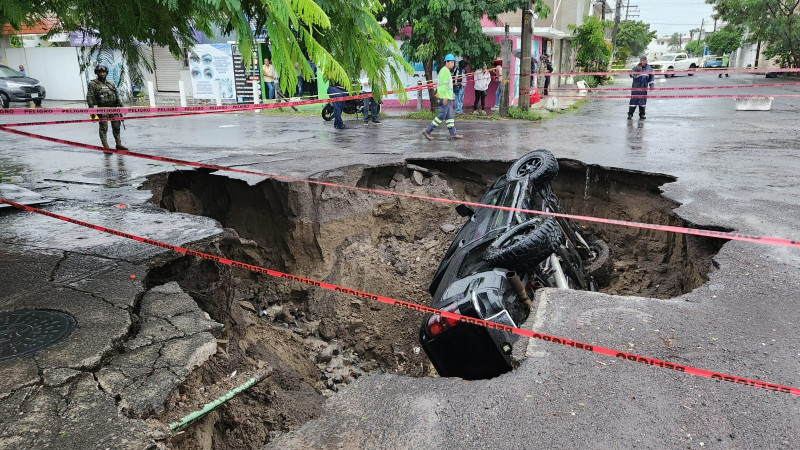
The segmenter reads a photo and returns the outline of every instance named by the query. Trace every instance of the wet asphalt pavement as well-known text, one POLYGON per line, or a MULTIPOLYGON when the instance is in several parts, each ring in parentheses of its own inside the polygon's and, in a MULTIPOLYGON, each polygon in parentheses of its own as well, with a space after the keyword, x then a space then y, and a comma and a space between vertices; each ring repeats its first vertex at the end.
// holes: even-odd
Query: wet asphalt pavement
MULTIPOLYGON (((363 126, 361 121, 345 115, 350 130, 337 131, 319 118, 248 114, 220 114, 126 122, 122 140, 136 151, 298 177, 353 164, 382 165, 406 160, 460 158, 509 161, 535 148, 548 148, 559 158, 577 159, 589 164, 672 175, 678 180, 663 187, 665 195, 681 203, 678 213, 693 224, 727 227, 745 233, 800 239, 796 225, 800 210, 800 98, 775 98, 770 112, 736 112, 733 99, 649 100, 646 121, 625 121, 626 99, 592 99, 578 111, 541 123, 499 120, 455 120, 464 141, 449 141, 441 129, 432 143, 421 137, 424 121, 389 118, 380 125, 363 126)), ((800 398, 666 371, 536 341, 518 370, 493 380, 473 382, 451 379, 412 379, 388 375, 363 377, 327 402, 323 416, 273 442, 275 448, 310 446, 481 448, 583 447, 798 448, 800 398)), ((799 250, 729 241, 715 258, 718 268, 700 289, 668 301, 576 292, 541 293, 534 330, 738 376, 800 387, 800 341, 797 336, 800 272, 799 250)), ((101 153, 0 133, 0 171, 3 183, 10 182, 52 200, 47 210, 179 245, 220 232, 212 219, 164 212, 148 204, 149 192, 136 189, 148 174, 183 169, 169 164, 101 153)), ((60 283, 81 284, 111 264, 119 273, 133 273, 162 251, 41 216, 0 209, 0 311, 19 303, 20 299, 60 289, 60 283), (88 258, 63 279, 63 259, 88 258)), ((657 87, 748 84, 795 81, 740 74, 721 79, 709 74, 656 80, 657 87)), ((95 124, 25 127, 25 131, 94 144, 98 141, 95 124)), ((687 91, 693 94, 800 94, 800 85, 762 89, 687 91)), ((27 383, 0 383, 0 399, 6 408, 21 387, 37 384, 35 375, 27 383)), ((94 373, 102 364, 93 360, 70 369, 94 373)), ((123 323, 108 338, 108 342, 124 333, 123 323)), ((100 356, 112 351, 108 344, 95 351, 100 356)), ((259 177, 230 175, 256 183, 259 177)))

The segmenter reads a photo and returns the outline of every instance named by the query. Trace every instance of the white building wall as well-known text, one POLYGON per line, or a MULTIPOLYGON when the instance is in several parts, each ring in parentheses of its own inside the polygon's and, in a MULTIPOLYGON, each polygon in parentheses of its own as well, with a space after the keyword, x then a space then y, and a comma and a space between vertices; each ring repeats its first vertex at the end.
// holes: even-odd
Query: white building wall
POLYGON ((81 73, 78 61, 78 47, 37 47, 35 48, 11 48, 5 49, 6 61, 10 67, 15 68, 21 64, 25 67, 27 75, 40 81, 46 90, 46 99, 53 100, 64 100, 73 101, 85 99, 86 91, 86 82, 81 73))

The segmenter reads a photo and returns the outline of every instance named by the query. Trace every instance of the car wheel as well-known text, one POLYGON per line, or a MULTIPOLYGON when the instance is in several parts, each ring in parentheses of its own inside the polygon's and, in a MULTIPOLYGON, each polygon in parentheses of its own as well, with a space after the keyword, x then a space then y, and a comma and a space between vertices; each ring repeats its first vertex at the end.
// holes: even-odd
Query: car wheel
MULTIPOLYGON (((690 66, 690 70, 696 69, 697 67, 697 66, 693 64, 690 66)), ((694 74, 695 73, 690 71, 688 74, 688 76, 693 76, 694 74)))
POLYGON ((557 222, 551 218, 544 219, 538 218, 523 223, 513 227, 494 241, 487 250, 483 260, 491 266, 503 268, 515 271, 521 274, 530 273, 544 260, 557 250, 563 240, 563 236, 557 222))
MULTIPOLYGON (((665 76, 668 78, 674 78, 675 76, 674 72, 673 74, 665 76)), ((667 70, 669 71, 673 71, 674 69, 673 67, 669 67, 667 70)))
POLYGON ((539 149, 531 152, 518 159, 510 168, 507 173, 507 180, 512 181, 527 178, 535 185, 540 187, 546 185, 555 178, 558 173, 559 168, 557 160, 552 153, 544 149, 539 149))
POLYGON ((327 103, 323 108, 321 113, 322 117, 325 121, 329 121, 333 119, 333 108, 332 104, 328 103, 327 103))
POLYGON ((2 92, 0 92, 0 105, 4 108, 9 108, 10 104, 10 99, 8 95, 2 92))
POLYGON ((586 274, 592 276, 598 283, 606 285, 609 283, 613 267, 613 263, 609 246, 603 240, 597 240, 590 243, 591 253, 591 257, 587 262, 585 269, 586 274))

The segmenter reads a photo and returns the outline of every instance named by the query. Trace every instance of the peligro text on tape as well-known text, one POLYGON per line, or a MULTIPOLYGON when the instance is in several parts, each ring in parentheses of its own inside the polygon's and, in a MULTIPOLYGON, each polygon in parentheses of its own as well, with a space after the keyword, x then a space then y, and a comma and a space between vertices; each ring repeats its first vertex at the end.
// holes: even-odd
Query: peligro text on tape
POLYGON ((328 182, 291 177, 216 165, 151 155, 127 150, 118 150, 70 141, 27 132, 0 125, 0 131, 86 149, 181 165, 252 175, 290 182, 296 182, 383 195, 410 198, 418 200, 452 204, 456 205, 461 204, 477 208, 485 208, 555 217, 560 217, 574 220, 683 234, 759 243, 778 246, 800 248, 800 241, 785 238, 736 233, 666 225, 644 223, 620 220, 516 208, 428 196, 355 186, 351 186, 328 182))
POLYGON ((302 277, 201 252, 93 224, 0 198, 0 203, 4 203, 19 209, 43 215, 84 227, 192 256, 226 265, 326 289, 417 311, 440 315, 461 322, 490 328, 577 349, 605 355, 620 359, 721 381, 726 381, 745 386, 776 392, 800 396, 800 389, 778 384, 724 374, 694 367, 607 348, 556 336, 504 325, 395 299, 308 278, 302 277))
MULTIPOLYGON (((341 96, 334 96, 327 99, 316 99, 259 104, 247 103, 241 103, 225 105, 207 105, 180 107, 112 107, 90 108, 20 108, 0 109, 0 115, 34 115, 57 114, 97 114, 102 115, 140 113, 161 113, 188 112, 204 113, 237 112, 254 110, 277 109, 297 106, 363 99, 372 97, 372 92, 353 95, 341 96)), ((430 84, 424 84, 419 86, 405 88, 406 92, 428 89, 430 84)), ((395 93, 395 91, 387 91, 387 95, 395 93)))

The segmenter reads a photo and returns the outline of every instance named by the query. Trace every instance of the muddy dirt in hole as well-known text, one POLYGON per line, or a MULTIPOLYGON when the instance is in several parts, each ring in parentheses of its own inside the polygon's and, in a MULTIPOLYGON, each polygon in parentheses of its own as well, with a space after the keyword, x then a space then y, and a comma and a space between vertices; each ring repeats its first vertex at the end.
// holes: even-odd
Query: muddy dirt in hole
MULTIPOLYGON (((160 420, 171 422, 241 383, 241 376, 268 366, 272 371, 265 380, 165 443, 172 448, 259 448, 276 433, 294 429, 319 414, 324 398, 365 373, 386 372, 417 376, 435 376, 435 372, 417 342, 422 315, 362 298, 332 292, 183 256, 150 271, 147 282, 153 285, 175 280, 215 319, 225 324, 222 350, 174 393, 160 420)), ((464 219, 458 216, 451 205, 311 185, 267 180, 254 186, 204 171, 157 174, 143 187, 154 192, 153 202, 165 209, 212 217, 228 228, 225 235, 194 244, 193 248, 239 261, 407 301, 429 305, 427 287, 438 263, 464 219)), ((603 292, 670 298, 702 284, 722 241, 626 228, 582 224, 587 236, 605 239, 614 251, 615 269, 610 285, 602 287, 603 292)), ((575 161, 562 161, 560 174, 553 186, 568 213, 677 225, 687 225, 671 211, 677 204, 659 196, 659 188, 669 177, 589 167, 575 161)), ((336 183, 388 189, 413 194, 476 201, 509 164, 491 162, 411 161, 407 165, 376 168, 350 167, 320 174, 318 178, 336 183)))

